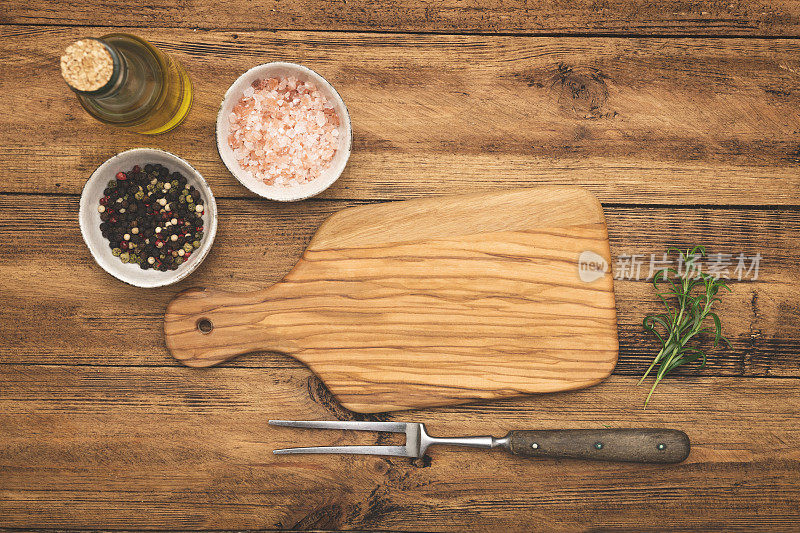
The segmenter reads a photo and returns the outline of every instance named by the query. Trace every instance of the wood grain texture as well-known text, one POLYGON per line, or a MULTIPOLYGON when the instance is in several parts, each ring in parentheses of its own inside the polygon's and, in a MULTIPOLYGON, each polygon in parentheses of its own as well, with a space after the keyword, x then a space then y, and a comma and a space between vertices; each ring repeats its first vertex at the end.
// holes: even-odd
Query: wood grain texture
POLYGON ((616 0, 606 1, 582 0, 566 3, 557 0, 527 1, 442 0, 435 2, 421 2, 413 0, 352 0, 331 2, 308 0, 288 2, 276 0, 213 2, 209 0, 195 0, 187 5, 153 0, 128 1, 106 0, 101 3, 88 3, 75 0, 62 0, 56 3, 45 0, 7 0, 0 15, 0 23, 59 25, 134 25, 145 28, 169 26, 226 29, 282 29, 460 33, 473 32, 645 35, 689 35, 800 36, 800 7, 792 0, 731 1, 719 2, 711 0, 657 1, 616 0))
POLYGON ((206 177, 218 198, 251 195, 224 168, 214 146, 213 127, 219 103, 229 84, 252 65, 275 60, 299 61, 317 70, 337 88, 349 107, 354 129, 353 154, 341 179, 323 194, 325 198, 374 200, 422 197, 547 184, 586 186, 604 203, 716 205, 800 205, 800 41, 736 39, 644 39, 402 35, 289 32, 217 32, 170 29, 136 30, 184 63, 197 88, 194 106, 185 123, 170 134, 149 138, 110 129, 87 116, 58 75, 56 51, 75 38, 106 33, 106 28, 19 27, 0 27, 0 75, 6 112, 0 115, 0 191, 77 194, 95 167, 119 151, 145 145, 168 150, 185 158, 206 177), (29 123, 42 109, 65 120, 29 123))
POLYGON ((643 523, 657 523, 665 529, 743 529, 796 530, 800 492, 797 414, 800 410, 800 384, 797 379, 753 378, 686 378, 665 380, 656 402, 646 411, 640 408, 646 388, 635 386, 635 378, 613 377, 592 389, 385 416, 387 420, 425 421, 432 435, 503 434, 513 429, 592 429, 638 427, 683 429, 692 439, 692 452, 684 464, 665 466, 534 459, 486 451, 431 448, 429 457, 416 461, 398 458, 330 456, 274 456, 269 450, 291 446, 395 443, 385 435, 272 428, 265 423, 269 418, 326 419, 351 418, 304 368, 273 370, 217 367, 200 371, 188 368, 84 367, 5 365, 0 372, 0 472, 0 522, 4 527, 54 528, 68 524, 73 528, 278 529, 335 529, 499 531, 566 530, 605 528, 640 530, 643 523))
POLYGON ((610 264, 607 234, 600 204, 589 192, 576 188, 539 188, 402 202, 352 208, 335 214, 321 226, 296 266, 278 284, 254 293, 226 293, 209 289, 184 292, 167 306, 164 325, 166 344, 174 356, 188 366, 207 367, 242 354, 265 350, 286 353, 303 362, 323 381, 342 405, 355 412, 382 412, 580 388, 595 384, 611 374, 617 359, 618 347, 612 274, 600 274, 599 279, 584 281, 579 276, 579 257, 587 251, 610 264), (202 332, 198 324, 207 320, 211 331, 202 332))

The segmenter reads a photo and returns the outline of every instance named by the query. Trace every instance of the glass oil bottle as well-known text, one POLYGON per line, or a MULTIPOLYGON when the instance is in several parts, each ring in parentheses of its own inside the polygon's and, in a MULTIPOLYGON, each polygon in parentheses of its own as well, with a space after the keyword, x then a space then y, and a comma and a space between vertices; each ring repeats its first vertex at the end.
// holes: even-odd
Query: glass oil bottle
POLYGON ((84 109, 95 118, 104 123, 145 134, 157 134, 167 132, 180 124, 189 112, 193 96, 191 80, 179 63, 143 39, 133 35, 122 33, 112 33, 96 39, 82 39, 69 46, 61 59, 62 76, 77 96, 84 109))

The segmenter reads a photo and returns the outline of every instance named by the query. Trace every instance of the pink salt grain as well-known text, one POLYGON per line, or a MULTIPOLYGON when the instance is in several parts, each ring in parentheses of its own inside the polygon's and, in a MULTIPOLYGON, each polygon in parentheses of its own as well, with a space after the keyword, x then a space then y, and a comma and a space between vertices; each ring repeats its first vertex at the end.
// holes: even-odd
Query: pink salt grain
POLYGON ((254 177, 268 185, 289 186, 307 183, 317 178, 329 167, 337 150, 340 120, 332 105, 314 85, 294 78, 275 77, 257 81, 246 89, 228 117, 230 128, 228 143, 241 167, 254 177))

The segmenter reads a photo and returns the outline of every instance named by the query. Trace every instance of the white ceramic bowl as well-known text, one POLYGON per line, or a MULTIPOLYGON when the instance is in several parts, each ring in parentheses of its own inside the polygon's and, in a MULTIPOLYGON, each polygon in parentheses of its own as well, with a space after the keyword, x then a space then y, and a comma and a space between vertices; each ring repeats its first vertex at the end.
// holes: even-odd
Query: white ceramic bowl
POLYGON ((149 288, 165 286, 175 283, 187 277, 200 265, 208 253, 213 243, 217 228, 217 213, 215 199, 203 176, 184 160, 170 153, 157 149, 139 148, 122 152, 104 162, 94 172, 84 186, 80 202, 79 221, 82 235, 92 255, 98 264, 109 273, 120 280, 135 286, 149 288), (187 183, 194 186, 202 195, 205 207, 203 216, 204 236, 200 249, 192 253, 190 258, 175 270, 163 272, 151 269, 143 270, 136 264, 124 263, 113 255, 107 241, 100 232, 100 214, 97 209, 101 197, 109 181, 114 180, 117 172, 128 172, 135 164, 142 167, 146 164, 161 164, 172 172, 178 171, 187 178, 187 183))
POLYGON ((336 90, 321 76, 309 68, 294 63, 274 62, 253 67, 238 78, 226 92, 219 110, 216 126, 217 146, 221 159, 230 171, 243 185, 256 194, 272 200, 285 201, 297 201, 317 195, 326 189, 338 179, 345 167, 350 155, 352 142, 352 132, 349 114, 344 102, 336 90), (330 166, 317 178, 309 183, 291 186, 273 186, 267 185, 242 169, 228 144, 229 128, 229 115, 242 96, 244 91, 255 81, 279 76, 284 77, 293 76, 299 80, 313 83, 333 106, 341 122, 337 149, 330 166))

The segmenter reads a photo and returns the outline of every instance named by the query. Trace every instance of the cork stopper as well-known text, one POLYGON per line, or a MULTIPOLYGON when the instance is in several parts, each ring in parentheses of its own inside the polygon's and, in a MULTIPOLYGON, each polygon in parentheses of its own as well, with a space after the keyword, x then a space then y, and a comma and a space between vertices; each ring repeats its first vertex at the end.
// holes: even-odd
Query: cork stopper
POLYGON ((70 86, 79 91, 95 91, 106 85, 111 79, 114 69, 112 56, 102 43, 94 39, 81 39, 68 46, 61 58, 61 70, 63 78, 70 86))

